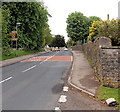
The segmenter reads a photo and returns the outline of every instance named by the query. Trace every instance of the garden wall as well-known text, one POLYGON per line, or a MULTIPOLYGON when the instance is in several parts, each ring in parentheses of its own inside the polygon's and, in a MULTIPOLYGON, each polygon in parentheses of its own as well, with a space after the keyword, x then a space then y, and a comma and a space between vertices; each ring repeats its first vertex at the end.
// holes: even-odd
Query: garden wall
POLYGON ((73 50, 79 50, 83 51, 87 58, 93 68, 95 72, 96 76, 101 83, 102 85, 106 86, 113 87, 117 88, 120 87, 119 83, 117 82, 119 82, 120 74, 120 47, 115 47, 111 46, 111 41, 110 39, 105 37, 100 37, 102 38, 97 39, 93 42, 90 42, 80 46, 77 46, 73 47, 73 50))

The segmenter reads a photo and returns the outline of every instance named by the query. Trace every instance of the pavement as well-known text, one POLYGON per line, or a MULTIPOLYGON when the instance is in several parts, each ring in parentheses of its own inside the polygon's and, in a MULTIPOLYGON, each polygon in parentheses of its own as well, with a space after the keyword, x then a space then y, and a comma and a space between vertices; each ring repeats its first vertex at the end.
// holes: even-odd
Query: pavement
POLYGON ((99 85, 95 78, 94 72, 89 63, 84 55, 81 51, 72 51, 73 55, 73 63, 70 76, 68 80, 68 81, 71 85, 72 86, 73 86, 83 92, 89 94, 87 95, 95 96, 96 94, 97 88, 98 90, 99 85))

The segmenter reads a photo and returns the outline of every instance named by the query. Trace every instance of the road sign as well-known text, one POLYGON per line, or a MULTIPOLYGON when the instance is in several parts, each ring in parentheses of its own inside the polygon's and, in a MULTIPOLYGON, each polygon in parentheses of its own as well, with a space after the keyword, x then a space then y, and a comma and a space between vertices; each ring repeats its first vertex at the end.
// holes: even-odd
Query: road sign
POLYGON ((13 40, 17 41, 18 39, 17 35, 17 31, 12 31, 12 33, 10 33, 11 39, 12 40, 13 40))

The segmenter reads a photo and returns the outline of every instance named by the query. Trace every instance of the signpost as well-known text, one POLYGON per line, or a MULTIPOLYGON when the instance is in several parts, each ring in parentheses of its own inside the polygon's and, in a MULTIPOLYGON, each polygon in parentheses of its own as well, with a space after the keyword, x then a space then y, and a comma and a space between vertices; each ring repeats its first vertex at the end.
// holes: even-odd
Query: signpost
POLYGON ((17 25, 20 25, 22 23, 16 23, 16 30, 17 31, 12 31, 12 33, 10 33, 11 39, 11 48, 12 46, 12 42, 15 41, 16 41, 16 56, 17 54, 17 45, 18 35, 18 31, 17 33, 18 29, 17 27, 19 27, 17 25))
POLYGON ((17 41, 16 42, 16 56, 17 54, 17 44, 18 36, 17 31, 12 31, 12 33, 10 33, 11 39, 11 47, 12 47, 12 43, 14 43, 12 41, 17 41))
POLYGON ((12 31, 12 33, 10 33, 11 39, 13 42, 14 40, 17 41, 18 39, 17 31, 12 31))

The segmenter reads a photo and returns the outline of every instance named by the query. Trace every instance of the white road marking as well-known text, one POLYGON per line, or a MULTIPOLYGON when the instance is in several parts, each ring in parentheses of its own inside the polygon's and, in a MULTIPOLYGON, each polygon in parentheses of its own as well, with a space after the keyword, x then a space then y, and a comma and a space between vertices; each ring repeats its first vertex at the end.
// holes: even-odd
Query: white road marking
POLYGON ((2 83, 11 79, 13 78, 11 77, 8 78, 0 82, 1 83, 2 83))
MULTIPOLYGON (((52 56, 49 57, 40 63, 38 64, 41 64, 45 62, 56 55, 58 52, 56 53, 52 56)), ((21 72, 26 72, 36 67, 38 65, 35 65, 31 67, 21 72)))
POLYGON ((38 64, 41 64, 45 62, 53 57, 58 53, 59 53, 59 51, 57 52, 52 56, 49 57, 43 61, 38 64))
POLYGON ((35 65, 31 67, 21 72, 25 72, 36 67, 38 65, 35 65))
POLYGON ((62 112, 60 109, 60 107, 55 107, 55 112, 62 112))
POLYGON ((69 88, 66 86, 64 86, 63 89, 64 92, 67 92, 69 88))
POLYGON ((58 102, 63 103, 67 101, 67 98, 66 100, 67 96, 63 95, 61 95, 58 101, 58 102))
POLYGON ((78 87, 72 83, 71 82, 70 80, 68 81, 70 85, 74 87, 83 92, 94 97, 96 96, 92 93, 83 89, 79 87, 78 87))

